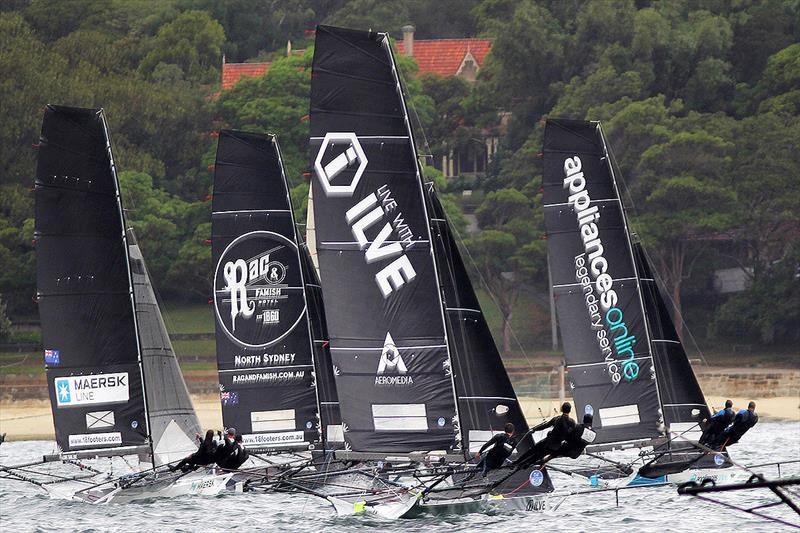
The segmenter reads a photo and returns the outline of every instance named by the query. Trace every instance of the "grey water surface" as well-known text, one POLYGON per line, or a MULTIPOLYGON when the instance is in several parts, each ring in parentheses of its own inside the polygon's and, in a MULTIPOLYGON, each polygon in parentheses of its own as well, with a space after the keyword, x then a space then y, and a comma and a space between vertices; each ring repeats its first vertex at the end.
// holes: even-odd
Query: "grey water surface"
MULTIPOLYGON (((797 530, 686 496, 679 496, 675 487, 643 488, 619 492, 619 507, 612 492, 570 496, 553 516, 531 513, 487 514, 409 519, 390 522, 368 517, 337 518, 327 501, 310 496, 295 494, 228 494, 216 497, 185 497, 130 504, 93 505, 50 498, 44 491, 30 484, 0 480, 0 532, 94 531, 146 532, 155 531, 283 531, 290 533, 332 531, 402 531, 431 533, 441 531, 559 532, 630 531, 644 532, 681 531, 737 531, 752 533, 797 530)), ((749 432, 737 446, 731 448, 732 457, 738 464, 754 464, 783 460, 800 459, 800 422, 762 422, 749 432)), ((29 461, 54 450, 54 442, 37 441, 33 442, 8 442, 0 446, 0 464, 7 465, 29 461)), ((765 491, 750 491, 720 494, 714 497, 738 505, 755 505, 773 500, 765 491)), ((552 479, 558 490, 578 488, 577 481, 555 472, 552 479)), ((800 524, 800 518, 785 507, 772 509, 771 513, 800 524)), ((782 474, 800 475, 800 463, 783 468, 782 474)), ((774 478, 778 472, 773 466, 756 469, 774 478)))

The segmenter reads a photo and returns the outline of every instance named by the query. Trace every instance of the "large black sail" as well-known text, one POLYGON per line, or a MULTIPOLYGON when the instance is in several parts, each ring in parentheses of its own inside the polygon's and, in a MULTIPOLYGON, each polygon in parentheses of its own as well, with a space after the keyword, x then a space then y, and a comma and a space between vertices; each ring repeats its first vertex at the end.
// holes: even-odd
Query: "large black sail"
POLYGON ((652 268, 640 243, 634 243, 633 248, 640 280, 642 295, 648 321, 659 389, 665 422, 672 433, 681 434, 684 438, 699 437, 700 430, 697 422, 708 417, 709 413, 705 398, 675 328, 668 308, 652 272, 652 268))
POLYGON ((570 383, 578 413, 593 412, 597 431, 596 444, 654 438, 663 434, 659 394, 649 339, 649 333, 626 218, 599 123, 565 120, 548 120, 545 128, 544 149, 544 209, 553 287, 570 383))
MULTIPOLYGON (((474 454, 494 434, 503 430, 504 425, 509 422, 514 423, 518 436, 528 432, 528 425, 491 334, 459 252, 445 213, 433 187, 429 184, 430 209, 434 248, 440 277, 455 384, 458 396, 459 416, 462 433, 467 442, 463 445, 465 449, 474 454)), ((522 454, 533 444, 529 437, 518 444, 517 450, 522 454)))
POLYGON ((300 249, 278 146, 273 136, 222 130, 219 137, 215 169, 212 223, 212 248, 214 268, 214 302, 216 321, 216 337, 223 420, 227 427, 236 427, 251 448, 276 449, 315 447, 322 441, 314 365, 314 346, 304 286, 308 271, 304 252, 300 249))
POLYGON ((36 223, 38 296, 48 385, 58 446, 64 451, 142 445, 148 443, 148 427, 128 251, 118 184, 105 120, 101 110, 47 106, 43 120, 36 177, 36 223))
POLYGON ((127 235, 130 266, 133 284, 136 315, 138 327, 143 375, 146 386, 146 401, 150 432, 152 439, 155 466, 179 460, 196 450, 195 435, 202 431, 163 320, 144 260, 132 229, 128 229, 127 235))
POLYGON ((317 28, 311 87, 311 162, 318 259, 325 292, 325 308, 338 393, 347 444, 355 451, 398 453, 432 450, 450 450, 457 447, 458 423, 436 268, 432 255, 426 202, 407 114, 387 35, 327 27, 317 28))

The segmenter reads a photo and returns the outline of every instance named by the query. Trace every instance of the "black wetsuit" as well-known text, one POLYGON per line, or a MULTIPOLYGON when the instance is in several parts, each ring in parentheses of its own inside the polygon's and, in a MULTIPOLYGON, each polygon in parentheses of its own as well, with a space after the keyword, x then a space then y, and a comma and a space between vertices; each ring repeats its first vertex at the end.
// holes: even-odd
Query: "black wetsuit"
POLYGON ((499 433, 494 436, 482 446, 479 452, 481 455, 486 449, 490 449, 482 458, 477 467, 482 470, 484 477, 488 471, 502 466, 506 458, 510 456, 516 445, 516 441, 513 436, 509 436, 505 433, 499 433))
POLYGON ((237 470, 249 457, 249 453, 243 445, 239 443, 235 443, 233 449, 229 455, 220 461, 218 461, 218 465, 222 468, 230 470, 237 470))
POLYGON ((226 436, 216 449, 214 461, 222 468, 229 468, 225 465, 228 461, 230 456, 235 453, 238 444, 232 439, 226 436))
POLYGON ((574 430, 576 426, 575 422, 570 418, 568 414, 563 414, 553 418, 548 421, 533 428, 530 433, 553 427, 546 437, 537 443, 523 455, 517 459, 515 463, 519 466, 524 467, 540 462, 546 456, 558 452, 563 442, 567 440, 570 435, 574 430))
POLYGON ((572 459, 578 458, 583 452, 587 445, 591 441, 584 439, 584 431, 587 430, 591 432, 586 435, 587 438, 594 433, 591 427, 583 423, 575 426, 566 439, 561 445, 558 450, 554 455, 562 457, 568 457, 572 459))
POLYGON ((758 422, 758 414, 747 409, 741 409, 736 415, 732 424, 719 436, 718 443, 719 446, 729 446, 737 443, 744 434, 758 422))
POLYGON ((216 458, 216 445, 213 439, 200 440, 198 451, 185 458, 172 468, 170 470, 193 468, 197 466, 205 466, 214 463, 216 458))
POLYGON ((734 412, 732 408, 726 408, 719 411, 710 418, 706 427, 699 441, 700 444, 706 444, 716 442, 722 433, 731 423, 734 419, 734 412))

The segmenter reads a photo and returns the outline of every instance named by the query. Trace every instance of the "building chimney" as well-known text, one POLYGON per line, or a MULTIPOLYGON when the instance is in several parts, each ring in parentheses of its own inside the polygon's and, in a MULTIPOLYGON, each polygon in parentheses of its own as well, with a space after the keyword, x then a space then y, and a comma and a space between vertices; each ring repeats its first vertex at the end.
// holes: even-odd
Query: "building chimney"
POLYGON ((402 27, 404 48, 405 54, 406 56, 413 57, 413 47, 415 27, 409 24, 402 27))

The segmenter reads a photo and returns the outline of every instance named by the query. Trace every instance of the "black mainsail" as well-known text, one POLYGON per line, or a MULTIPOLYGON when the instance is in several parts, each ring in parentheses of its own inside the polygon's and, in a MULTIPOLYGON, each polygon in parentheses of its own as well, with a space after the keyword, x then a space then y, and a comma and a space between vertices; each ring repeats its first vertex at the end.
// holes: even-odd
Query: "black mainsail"
POLYGON ((107 126, 102 110, 49 106, 45 110, 40 142, 36 178, 36 225, 38 298, 48 384, 58 446, 64 452, 76 452, 118 454, 135 452, 149 455, 156 466, 179 458, 194 450, 193 436, 200 428, 160 314, 141 254, 126 226, 107 126))
POLYGON ((670 318, 645 256, 630 231, 616 179, 613 161, 599 123, 569 120, 548 120, 545 129, 544 152, 544 208, 553 286, 571 388, 578 412, 592 412, 595 418, 596 444, 635 442, 645 443, 666 435, 667 429, 677 433, 688 430, 709 414, 704 398, 670 318))
POLYGON ((224 424, 242 433, 245 444, 254 449, 313 449, 320 446, 327 436, 332 441, 341 441, 335 392, 330 369, 320 368, 320 363, 327 360, 327 340, 321 304, 321 290, 306 250, 300 245, 278 145, 275 136, 224 130, 220 132, 215 168, 212 221, 217 355, 224 424))
POLYGON ((313 61, 310 110, 313 204, 320 277, 324 284, 326 313, 346 444, 356 452, 401 453, 438 450, 449 451, 460 448, 457 409, 435 262, 432 256, 431 236, 424 190, 418 173, 417 160, 389 42, 384 34, 326 27, 318 27, 313 61))
MULTIPOLYGON (((385 453, 441 450, 463 455, 476 450, 508 422, 513 422, 521 435, 527 431, 527 424, 479 306, 443 210, 432 187, 424 185, 402 87, 387 34, 326 27, 318 27, 312 72, 311 139, 315 232, 320 270, 326 293, 325 301, 346 441, 354 451, 385 453)), ((521 448, 531 444, 527 438, 521 448)))

